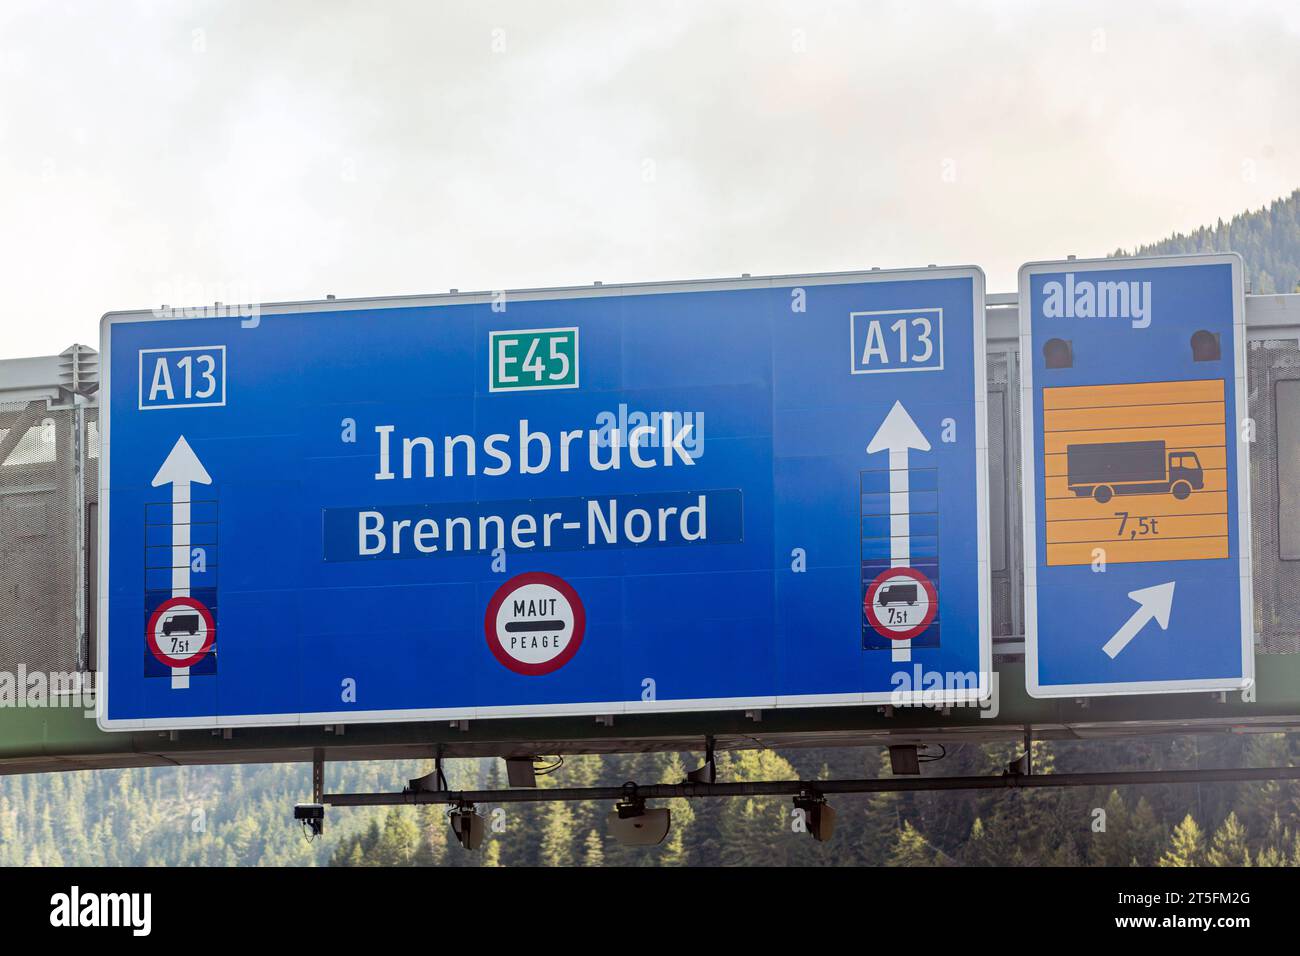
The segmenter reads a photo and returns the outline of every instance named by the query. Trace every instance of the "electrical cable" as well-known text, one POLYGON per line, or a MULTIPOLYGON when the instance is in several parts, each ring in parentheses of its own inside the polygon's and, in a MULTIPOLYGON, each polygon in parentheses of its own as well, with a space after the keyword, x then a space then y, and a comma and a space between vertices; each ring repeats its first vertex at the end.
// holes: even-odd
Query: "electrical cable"
POLYGON ((946 747, 942 744, 937 743, 935 744, 924 744, 923 747, 928 748, 934 746, 938 746, 941 752, 936 755, 918 753, 918 762, 924 763, 927 762, 933 762, 944 759, 947 755, 946 747))

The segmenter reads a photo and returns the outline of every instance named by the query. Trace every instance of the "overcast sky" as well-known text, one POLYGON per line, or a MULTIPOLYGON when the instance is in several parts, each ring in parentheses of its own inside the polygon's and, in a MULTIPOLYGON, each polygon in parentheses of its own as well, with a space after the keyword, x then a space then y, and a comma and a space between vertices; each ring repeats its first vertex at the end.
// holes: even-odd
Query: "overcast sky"
POLYGON ((1010 290, 1023 260, 1102 254, 1256 207, 1300 185, 1300 5, 1292 2, 1149 3, 588 2, 69 2, 0 2, 0 358, 55 353, 76 341, 97 346, 98 317, 107 310, 212 302, 354 296, 754 274, 975 263, 987 270, 990 291, 1010 290))

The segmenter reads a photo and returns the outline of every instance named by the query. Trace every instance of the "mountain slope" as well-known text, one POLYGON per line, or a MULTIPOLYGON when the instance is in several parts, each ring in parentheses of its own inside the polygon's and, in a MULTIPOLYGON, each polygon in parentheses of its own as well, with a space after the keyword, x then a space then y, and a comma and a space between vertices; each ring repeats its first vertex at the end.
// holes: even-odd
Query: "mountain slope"
POLYGON ((1280 293, 1300 292, 1300 188, 1287 196, 1273 201, 1269 206, 1236 215, 1227 224, 1221 219, 1212 227, 1202 227, 1188 234, 1176 233, 1171 237, 1149 244, 1137 246, 1131 253, 1123 249, 1116 250, 1112 256, 1177 254, 1232 251, 1240 253, 1245 261, 1249 291, 1256 293, 1280 293))

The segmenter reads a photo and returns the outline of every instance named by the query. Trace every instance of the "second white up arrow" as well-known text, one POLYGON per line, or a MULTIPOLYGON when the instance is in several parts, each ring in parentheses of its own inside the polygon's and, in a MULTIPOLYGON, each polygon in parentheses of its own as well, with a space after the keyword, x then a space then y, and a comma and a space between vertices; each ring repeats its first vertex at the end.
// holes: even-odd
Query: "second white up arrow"
MULTIPOLYGON (((867 454, 874 454, 888 449, 889 461, 890 563, 892 568, 907 567, 911 565, 911 553, 909 467, 909 450, 930 451, 931 445, 900 401, 895 402, 867 446, 867 454)), ((896 662, 910 661, 911 640, 899 640, 892 643, 892 660, 896 662)))

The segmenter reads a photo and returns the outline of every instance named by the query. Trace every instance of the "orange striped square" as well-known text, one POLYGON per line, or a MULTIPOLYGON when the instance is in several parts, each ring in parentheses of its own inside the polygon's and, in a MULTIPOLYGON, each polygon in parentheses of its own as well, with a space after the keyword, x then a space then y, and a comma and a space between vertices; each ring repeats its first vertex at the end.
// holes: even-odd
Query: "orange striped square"
POLYGON ((1221 558, 1228 555, 1227 434, 1224 379, 1045 388, 1043 392, 1043 452, 1045 465, 1046 561, 1049 566, 1089 564, 1099 558, 1116 563, 1221 558))

